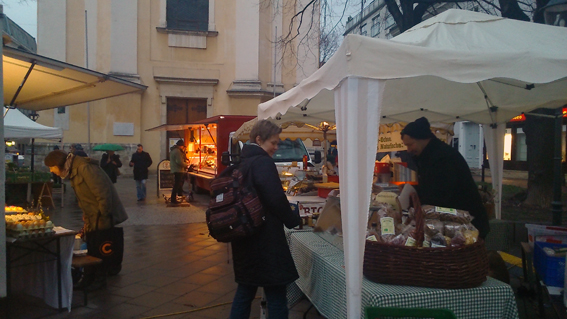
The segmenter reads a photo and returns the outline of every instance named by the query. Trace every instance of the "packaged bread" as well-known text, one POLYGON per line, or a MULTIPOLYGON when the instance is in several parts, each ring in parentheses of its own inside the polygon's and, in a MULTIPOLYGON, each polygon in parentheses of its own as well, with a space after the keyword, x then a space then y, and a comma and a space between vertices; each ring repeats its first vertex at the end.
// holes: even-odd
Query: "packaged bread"
POLYGON ((479 235, 479 231, 471 224, 465 224, 463 230, 464 228, 463 234, 465 238, 465 245, 475 244, 478 240, 479 235))
POLYGON ((442 222, 438 219, 425 219, 424 226, 425 227, 424 230, 426 232, 428 228, 432 230, 435 230, 436 232, 443 233, 444 229, 444 223, 442 222))
POLYGON ((442 248, 447 247, 447 243, 446 238, 440 233, 438 233, 431 237, 431 247, 434 248, 442 248))
POLYGON ((456 222, 462 224, 466 224, 471 222, 473 218, 468 211, 452 208, 447 208, 438 206, 424 205, 422 207, 426 219, 438 219, 442 221, 447 221, 456 222))
POLYGON ((461 224, 456 222, 448 221, 443 223, 443 234, 451 238, 455 237, 456 233, 461 233, 464 229, 464 225, 461 224))

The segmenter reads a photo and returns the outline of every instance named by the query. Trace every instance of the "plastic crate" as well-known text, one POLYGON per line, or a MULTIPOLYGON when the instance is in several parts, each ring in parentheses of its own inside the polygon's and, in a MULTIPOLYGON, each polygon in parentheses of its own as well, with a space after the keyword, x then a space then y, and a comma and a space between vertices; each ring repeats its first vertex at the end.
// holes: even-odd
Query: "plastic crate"
POLYGON ((558 244, 542 242, 535 242, 534 251, 534 266, 539 276, 546 285, 555 287, 564 288, 565 272, 565 256, 558 257, 552 256, 548 256, 543 249, 544 247, 554 248, 558 247, 567 248, 567 244, 558 244))
POLYGON ((563 227, 533 224, 524 224, 528 231, 528 241, 531 247, 534 247, 534 242, 545 242, 559 244, 567 243, 567 228, 563 227))

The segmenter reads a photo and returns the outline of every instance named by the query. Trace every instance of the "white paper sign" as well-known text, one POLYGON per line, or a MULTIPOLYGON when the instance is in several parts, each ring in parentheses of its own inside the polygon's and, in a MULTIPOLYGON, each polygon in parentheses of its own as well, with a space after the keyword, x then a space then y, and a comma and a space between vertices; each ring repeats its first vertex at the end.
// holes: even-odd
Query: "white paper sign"
POLYGON ((134 134, 134 123, 125 123, 115 122, 113 126, 113 134, 116 136, 133 136, 134 134))

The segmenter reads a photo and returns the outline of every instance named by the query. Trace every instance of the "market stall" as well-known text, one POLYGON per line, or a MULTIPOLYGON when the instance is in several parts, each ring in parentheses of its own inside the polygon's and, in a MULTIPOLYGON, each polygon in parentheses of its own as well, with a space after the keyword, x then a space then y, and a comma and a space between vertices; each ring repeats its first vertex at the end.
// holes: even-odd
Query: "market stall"
POLYGON ((50 188, 44 192, 51 194, 51 185, 45 183, 50 183, 51 175, 49 172, 36 172, 33 168, 34 143, 36 138, 47 139, 60 139, 64 136, 61 128, 49 127, 35 122, 16 109, 12 109, 4 108, 4 139, 31 139, 32 147, 32 164, 31 169, 18 167, 17 165, 9 165, 6 171, 6 191, 8 195, 8 204, 23 204, 22 199, 30 203, 33 194, 32 190, 36 190, 34 198, 39 198, 39 193, 46 188, 50 188))
MULTIPOLYGON (((358 213, 368 211, 378 132, 378 124, 402 121, 410 122, 424 115, 431 122, 450 122, 467 120, 483 124, 493 179, 493 188, 500 197, 502 170, 504 123, 514 116, 540 107, 557 108, 567 103, 567 42, 556 40, 567 37, 567 29, 513 20, 462 10, 449 10, 415 26, 392 40, 375 39, 356 35, 348 35, 334 56, 321 68, 294 88, 258 107, 258 118, 280 118, 286 121, 301 120, 307 122, 336 121, 340 167, 344 239, 344 249, 348 318, 360 318, 363 246, 367 215, 358 213)), ((500 202, 496 201, 496 215, 500 218, 500 202)))
POLYGON ((230 139, 230 133, 234 132, 245 122, 252 119, 254 116, 228 115, 219 115, 191 123, 183 124, 161 125, 157 127, 146 130, 149 131, 182 131, 186 148, 186 154, 190 167, 189 174, 193 187, 199 189, 210 190, 209 182, 213 179, 226 168, 221 159, 222 153, 228 151, 231 146, 230 139))
MULTIPOLYGON (((145 90, 146 86, 117 78, 113 76, 35 54, 8 47, 2 46, 2 75, 3 79, 2 94, 4 105, 10 108, 19 108, 38 111, 77 104, 131 93, 140 93, 145 90)), ((44 277, 45 283, 51 287, 55 285, 68 287, 72 290, 72 284, 64 279, 70 277, 70 258, 63 257, 61 252, 49 268, 33 267, 29 271, 44 277), (60 274, 54 276, 56 268, 60 274)), ((0 291, 9 291, 5 267, 0 267, 0 291)), ((0 251, 8 251, 8 246, 14 243, 3 232, 0 236, 0 251)), ((41 289, 53 296, 55 292, 44 289, 43 283, 34 281, 32 289, 41 289)), ((62 252, 67 252, 68 245, 62 244, 53 248, 62 252)), ((9 262, 4 254, 0 254, 0 264, 5 264, 9 262)), ((34 253, 28 254, 30 258, 41 258, 34 253)), ((0 160, 5 164, 4 152, 0 160)), ((0 297, 10 296, 0 292, 0 297)), ((57 305, 65 307, 65 303, 57 305)), ((6 181, 0 180, 2 184, 6 181)), ((3 199, 0 205, 4 204, 3 199)))
POLYGON ((33 121, 17 109, 9 109, 5 107, 3 112, 4 118, 4 139, 31 139, 35 138, 50 139, 61 139, 63 136, 63 132, 62 128, 46 126, 33 121))
POLYGON ((7 206, 5 219, 7 236, 6 241, 6 254, 7 288, 8 296, 16 292, 23 293, 43 299, 49 306, 59 309, 66 308, 70 309, 71 305, 73 286, 71 275, 71 263, 73 247, 76 232, 56 226, 42 213, 36 213, 28 212, 21 207, 13 206, 7 206))
MULTIPOLYGON (((429 308, 438 308, 449 309, 459 318, 475 319, 479 318, 504 319, 518 319, 518 312, 515 300, 514 292, 511 286, 491 278, 478 287, 467 289, 443 289, 379 284, 364 278, 362 282, 361 300, 361 309, 368 307, 429 308)), ((315 233, 308 231, 291 230, 287 232, 290 247, 300 278, 292 285, 296 285, 304 292, 320 314, 329 319, 339 319, 347 317, 345 275, 342 238, 323 233, 315 233)), ((292 298, 299 299, 301 295, 296 293, 292 298)))

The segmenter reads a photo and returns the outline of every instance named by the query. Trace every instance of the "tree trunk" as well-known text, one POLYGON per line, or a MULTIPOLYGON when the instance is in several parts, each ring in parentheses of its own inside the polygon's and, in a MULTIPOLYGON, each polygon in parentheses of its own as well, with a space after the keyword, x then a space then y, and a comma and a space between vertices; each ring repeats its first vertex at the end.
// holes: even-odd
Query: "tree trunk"
MULTIPOLYGON (((554 144, 554 118, 542 117, 526 114, 526 121, 523 129, 526 135, 528 171, 528 187, 526 200, 524 202, 525 204, 537 206, 544 208, 550 208, 551 203, 553 196, 553 166, 554 144)), ((546 109, 539 109, 531 112, 532 113, 550 115, 554 115, 554 110, 546 109)))

